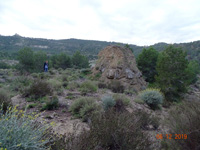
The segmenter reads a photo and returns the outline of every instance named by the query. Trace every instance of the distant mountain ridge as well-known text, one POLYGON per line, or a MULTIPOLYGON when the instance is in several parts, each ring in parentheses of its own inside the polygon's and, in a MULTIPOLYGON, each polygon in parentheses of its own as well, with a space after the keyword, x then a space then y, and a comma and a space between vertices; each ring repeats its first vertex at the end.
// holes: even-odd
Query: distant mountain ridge
MULTIPOLYGON (((0 51, 15 52, 25 47, 29 47, 34 50, 41 50, 45 51, 49 53, 56 53, 65 52, 71 55, 72 54, 76 51, 78 50, 82 53, 91 57, 92 56, 96 56, 99 52, 101 50, 110 45, 119 45, 124 46, 127 44, 123 43, 112 42, 100 41, 89 40, 73 39, 69 39, 57 40, 49 39, 35 38, 23 37, 17 34, 16 34, 12 36, 6 36, 0 35, 0 51)), ((200 58, 200 41, 196 41, 194 42, 175 44, 173 44, 173 45, 181 47, 185 50, 186 50, 188 54, 188 58, 199 60, 200 58)), ((149 46, 139 46, 131 44, 129 45, 133 52, 136 56, 141 52, 143 48, 148 48, 149 46)), ((158 43, 150 46, 155 47, 156 50, 160 51, 164 50, 169 44, 165 43, 158 43)))

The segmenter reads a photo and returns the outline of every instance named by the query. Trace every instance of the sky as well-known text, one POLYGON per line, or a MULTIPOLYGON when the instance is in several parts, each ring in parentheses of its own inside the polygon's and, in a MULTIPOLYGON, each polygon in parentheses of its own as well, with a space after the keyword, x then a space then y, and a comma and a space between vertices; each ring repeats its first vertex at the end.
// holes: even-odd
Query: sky
POLYGON ((56 39, 66 39, 73 38, 91 40, 107 41, 112 42, 112 41, 143 46, 151 45, 159 42, 174 43, 190 42, 200 40, 200 0, 0 0, 0 35, 11 35, 18 34, 25 37, 56 39))

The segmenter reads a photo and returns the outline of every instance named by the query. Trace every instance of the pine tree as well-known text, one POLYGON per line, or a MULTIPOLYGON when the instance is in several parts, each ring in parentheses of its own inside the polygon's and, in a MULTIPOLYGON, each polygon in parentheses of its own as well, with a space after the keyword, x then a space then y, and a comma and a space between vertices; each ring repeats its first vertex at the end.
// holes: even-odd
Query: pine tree
POLYGON ((161 89, 161 90, 165 95, 167 100, 170 101, 178 101, 180 98, 181 93, 186 92, 186 70, 188 63, 188 62, 186 59, 186 54, 181 48, 177 48, 171 45, 168 47, 159 55, 156 69, 158 73, 158 76, 156 77, 156 81, 161 89))
POLYGON ((151 47, 147 49, 144 48, 142 52, 138 57, 137 60, 137 64, 139 69, 142 73, 144 76, 146 81, 152 83, 155 81, 155 75, 157 75, 156 66, 158 55, 159 54, 158 51, 157 51, 152 47, 151 47))

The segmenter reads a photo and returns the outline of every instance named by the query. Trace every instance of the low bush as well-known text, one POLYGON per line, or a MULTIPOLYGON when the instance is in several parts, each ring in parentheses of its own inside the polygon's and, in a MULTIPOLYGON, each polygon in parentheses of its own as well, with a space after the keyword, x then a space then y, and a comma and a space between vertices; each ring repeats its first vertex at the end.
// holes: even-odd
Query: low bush
POLYGON ((92 93, 96 92, 98 88, 97 89, 97 85, 93 82, 88 80, 88 81, 83 82, 80 86, 80 87, 79 91, 83 94, 92 93))
POLYGON ((104 110, 106 111, 112 108, 114 108, 115 111, 121 112, 125 110, 125 107, 129 105, 130 104, 130 100, 126 95, 122 94, 116 94, 112 95, 106 95, 101 98, 104 110))
POLYGON ((175 106, 170 108, 168 119, 167 117, 165 123, 169 129, 170 129, 169 133, 165 133, 163 134, 168 134, 170 133, 172 136, 170 140, 163 140, 162 146, 166 149, 177 150, 175 149, 186 150, 199 150, 200 148, 200 102, 198 101, 190 101, 186 102, 181 103, 183 104, 178 104, 175 106))
POLYGON ((147 89, 139 93, 139 98, 143 100, 146 104, 150 106, 151 109, 155 109, 158 108, 159 104, 162 104, 164 99, 164 97, 162 93, 161 94, 160 90, 156 89, 147 89))
POLYGON ((33 108, 37 106, 39 104, 35 103, 31 103, 33 104, 30 104, 26 107, 29 108, 33 108))
POLYGON ((1 149, 14 150, 23 150, 27 149, 28 150, 34 150, 32 149, 42 150, 50 148, 45 145, 49 142, 50 138, 49 136, 46 136, 46 132, 49 128, 50 126, 46 124, 41 124, 36 122, 38 115, 31 114, 27 114, 27 113, 23 111, 18 111, 15 106, 15 108, 9 108, 9 109, 4 115, 0 114, 0 145, 1 149))
POLYGON ((106 111, 115 106, 116 102, 112 96, 111 95, 107 95, 105 96, 104 96, 101 98, 104 110, 106 111))
POLYGON ((82 121, 87 121, 90 117, 91 116, 95 113, 100 110, 100 108, 94 99, 95 98, 89 97, 82 97, 80 98, 75 100, 70 107, 69 110, 72 114, 74 116, 77 118, 81 118, 84 120, 82 121))
POLYGON ((0 110, 2 106, 3 113, 4 111, 5 113, 7 109, 11 104, 11 100, 9 95, 8 92, 2 89, 0 89, 0 110))
POLYGON ((62 82, 57 79, 55 79, 53 78, 46 81, 56 90, 62 87, 62 82))
POLYGON ((31 97, 37 99, 45 96, 48 95, 52 94, 52 89, 50 85, 45 81, 39 80, 35 80, 33 84, 28 88, 24 91, 23 96, 27 97, 31 97))
POLYGON ((107 85, 106 84, 102 82, 98 82, 98 88, 104 88, 102 89, 107 88, 107 85))
POLYGON ((130 104, 130 99, 124 94, 114 94, 113 97, 114 98, 116 102, 120 100, 122 100, 123 104, 126 106, 130 104))
POLYGON ((20 76, 18 77, 11 83, 11 87, 14 91, 18 91, 22 93, 25 89, 25 88, 29 86, 33 83, 33 79, 30 77, 24 76, 20 76))
POLYGON ((58 100, 59 99, 55 96, 54 96, 47 100, 48 101, 44 104, 46 105, 43 105, 42 110, 52 110, 57 109, 59 105, 58 100))
POLYGON ((107 113, 99 115, 93 116, 91 123, 90 129, 91 130, 82 132, 79 136, 70 136, 67 141, 67 143, 65 149, 70 150, 125 150, 141 150, 154 149, 152 145, 152 147, 150 147, 151 143, 149 139, 149 137, 146 132, 143 132, 142 128, 141 130, 140 120, 141 116, 135 116, 134 114, 126 113, 117 113, 112 111, 108 111, 107 113))
POLYGON ((11 66, 4 62, 0 61, 0 69, 7 69, 11 68, 11 66))
POLYGON ((117 93, 123 93, 125 88, 124 87, 121 83, 120 81, 115 80, 111 82, 108 87, 110 87, 108 88, 112 90, 112 92, 117 93))
POLYGON ((63 82, 68 81, 68 76, 67 75, 63 75, 62 78, 62 80, 63 82))
POLYGON ((72 81, 68 83, 67 88, 69 90, 74 90, 80 87, 79 83, 75 82, 76 81, 72 81))
POLYGON ((62 85, 65 89, 68 85, 68 82, 67 81, 63 81, 62 85))
POLYGON ((114 107, 116 111, 120 112, 121 110, 121 112, 124 111, 125 111, 125 107, 129 105, 130 103, 130 99, 124 94, 114 94, 113 97, 116 102, 115 106, 114 107))
POLYGON ((33 73, 30 75, 34 78, 38 78, 39 76, 39 74, 37 73, 33 73))

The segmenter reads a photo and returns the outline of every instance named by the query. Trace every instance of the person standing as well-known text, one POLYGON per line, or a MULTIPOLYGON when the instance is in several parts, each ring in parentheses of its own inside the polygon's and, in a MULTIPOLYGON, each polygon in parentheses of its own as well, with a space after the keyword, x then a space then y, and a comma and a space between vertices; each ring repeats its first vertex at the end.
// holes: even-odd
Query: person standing
POLYGON ((48 72, 48 62, 47 60, 44 64, 44 72, 48 72))

